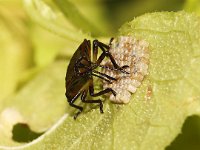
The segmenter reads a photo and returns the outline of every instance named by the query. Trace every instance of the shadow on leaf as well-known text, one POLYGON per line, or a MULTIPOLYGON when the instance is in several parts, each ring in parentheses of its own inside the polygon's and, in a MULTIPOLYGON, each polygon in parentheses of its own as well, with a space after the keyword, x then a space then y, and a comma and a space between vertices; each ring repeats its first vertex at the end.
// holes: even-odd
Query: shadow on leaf
POLYGON ((182 128, 182 133, 177 136, 175 140, 171 143, 172 144, 165 149, 167 150, 191 150, 199 150, 200 148, 200 144, 199 146, 200 140, 200 117, 196 116, 192 116, 187 118, 182 128))
POLYGON ((24 123, 19 123, 15 124, 12 131, 12 136, 13 134, 12 138, 14 141, 22 143, 26 143, 32 141, 42 135, 44 132, 39 133, 32 131, 28 125, 24 123))

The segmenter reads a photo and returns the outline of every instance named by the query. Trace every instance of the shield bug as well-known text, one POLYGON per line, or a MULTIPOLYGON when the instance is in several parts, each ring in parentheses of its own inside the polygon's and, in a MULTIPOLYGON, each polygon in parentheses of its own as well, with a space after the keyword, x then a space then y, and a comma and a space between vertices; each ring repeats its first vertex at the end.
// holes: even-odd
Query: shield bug
POLYGON ((110 52, 111 43, 113 39, 114 38, 111 38, 109 46, 97 40, 94 40, 92 50, 91 49, 91 44, 90 40, 85 39, 80 45, 73 55, 68 66, 65 81, 66 92, 65 94, 67 98, 69 105, 79 110, 75 115, 74 118, 75 120, 79 114, 83 111, 83 107, 75 104, 75 101, 79 98, 77 97, 81 97, 81 101, 84 103, 95 103, 99 104, 100 108, 100 112, 103 113, 103 104, 101 100, 99 99, 97 100, 87 99, 88 92, 90 96, 95 97, 106 94, 106 93, 110 93, 114 96, 116 96, 116 92, 111 88, 105 88, 104 90, 97 92, 99 93, 94 93, 94 86, 93 77, 97 77, 103 80, 109 84, 113 83, 112 82, 117 80, 117 79, 104 73, 98 71, 97 68, 100 67, 117 71, 122 73, 129 74, 124 69, 128 67, 129 66, 124 66, 120 67, 116 62, 110 52), (101 63, 106 57, 111 61, 111 66, 113 67, 102 65, 101 64, 101 63), (98 51, 100 48, 102 52, 100 56, 98 58, 98 51))

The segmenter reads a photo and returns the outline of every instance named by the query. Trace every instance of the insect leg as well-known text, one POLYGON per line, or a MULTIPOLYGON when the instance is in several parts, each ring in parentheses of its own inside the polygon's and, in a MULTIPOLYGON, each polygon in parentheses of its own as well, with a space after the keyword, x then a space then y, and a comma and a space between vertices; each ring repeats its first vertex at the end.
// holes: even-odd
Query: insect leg
POLYGON ((93 43, 93 61, 94 63, 97 59, 98 51, 98 46, 96 40, 94 40, 93 43))
POLYGON ((112 77, 108 75, 95 70, 93 70, 93 72, 101 75, 102 76, 107 78, 111 80, 117 81, 117 79, 112 77))
POLYGON ((107 88, 97 93, 94 93, 93 79, 92 81, 92 78, 89 86, 89 92, 91 96, 96 97, 102 95, 103 95, 110 92, 115 96, 116 96, 116 92, 111 88, 107 88))
POLYGON ((103 104, 101 100, 100 99, 98 100, 86 100, 87 92, 88 91, 84 90, 81 96, 81 101, 84 103, 99 103, 100 107, 100 112, 103 113, 103 104))
MULTIPOLYGON (((124 73, 128 74, 130 74, 123 69, 128 67, 130 67, 126 65, 121 67, 117 64, 114 58, 110 52, 109 51, 105 51, 105 54, 104 55, 108 57, 109 57, 109 58, 111 61, 114 67, 115 68, 120 71, 124 73)), ((104 49, 103 46, 99 45, 100 48, 103 49, 104 49)), ((102 61, 102 60, 101 59, 101 61, 102 61)))
MULTIPOLYGON (((99 40, 94 40, 93 43, 93 61, 94 63, 97 59, 98 51, 99 43, 100 43, 105 47, 107 48, 105 49, 109 49, 109 47, 110 47, 112 42, 114 38, 111 38, 109 44, 110 45, 107 45, 98 41, 99 40)), ((104 52, 105 52, 104 48, 103 51, 104 52)))
MULTIPOLYGON (((122 67, 121 67, 117 64, 111 53, 109 52, 110 46, 107 45, 98 41, 99 40, 95 40, 93 41, 94 47, 99 47, 103 52, 97 60, 96 63, 97 65, 101 65, 100 64, 106 56, 107 57, 111 60, 111 61, 114 67, 115 68, 120 71, 124 73, 129 74, 129 73, 124 70, 124 67, 130 67, 126 65, 122 67), (108 50, 105 50, 106 49, 108 50)), ((111 40, 112 42, 112 39, 111 40)))
POLYGON ((103 77, 96 74, 92 73, 92 75, 97 77, 101 79, 106 81, 107 82, 111 84, 112 82, 109 80, 103 77))
MULTIPOLYGON (((99 40, 94 40, 93 43, 93 61, 95 62, 97 59, 98 52, 98 48, 101 44, 103 48, 104 46, 108 51, 114 38, 111 38, 109 44, 110 45, 107 45, 98 41, 99 40)), ((103 53, 104 53, 107 51, 104 49, 102 49, 103 53)))
MULTIPOLYGON (((115 71, 118 71, 116 68, 105 65, 100 65, 98 66, 104 69, 115 71)), ((129 67, 130 66, 124 65, 126 66, 122 66, 123 69, 125 69, 129 67)))
MULTIPOLYGON (((109 45, 111 44, 107 45, 103 43, 98 41, 99 40, 95 40, 94 39, 93 44, 95 47, 101 47, 99 46, 105 47, 108 51, 110 47, 109 45)), ((103 52, 105 52, 105 49, 102 49, 103 52)), ((111 40, 111 42, 112 42, 112 41, 111 40)))
POLYGON ((113 95, 116 96, 116 92, 111 88, 107 88, 97 93, 94 93, 94 88, 92 87, 90 87, 90 95, 94 97, 95 97, 106 94, 107 93, 112 92, 113 95))
POLYGON ((110 48, 112 45, 112 41, 114 40, 113 36, 110 40, 109 45, 110 48))
MULTIPOLYGON (((81 92, 77 92, 79 93, 77 94, 72 98, 74 99, 68 100, 70 106, 74 107, 75 108, 80 110, 74 115, 74 119, 76 119, 81 112, 83 111, 83 107, 76 105, 74 103, 81 94, 81 92)), ((67 95, 67 94, 66 93, 66 95, 67 95)))

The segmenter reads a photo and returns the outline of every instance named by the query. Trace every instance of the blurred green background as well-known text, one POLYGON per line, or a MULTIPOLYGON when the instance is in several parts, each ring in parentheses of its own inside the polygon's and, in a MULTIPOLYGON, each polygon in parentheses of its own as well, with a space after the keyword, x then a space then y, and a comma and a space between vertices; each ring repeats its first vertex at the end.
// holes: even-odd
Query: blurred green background
POLYGON ((103 2, 106 8, 106 12, 105 13, 107 14, 108 18, 111 22, 112 25, 113 23, 116 31, 124 22, 131 21, 133 18, 148 12, 163 11, 175 11, 182 10, 184 6, 185 2, 185 0, 103 0, 103 2))
MULTIPOLYGON (((30 81, 33 77, 47 66, 58 59, 69 58, 80 43, 69 38, 64 38, 46 30, 44 26, 40 24, 41 20, 37 21, 26 12, 22 0, 0 0, 0 94, 0 112, 3 110, 5 99, 14 95, 30 81)), ((74 5, 83 17, 95 27, 94 31, 97 27, 100 32, 96 32, 91 31, 90 35, 94 35, 102 39, 113 36, 117 33, 118 28, 127 21, 131 21, 133 18, 146 13, 160 11, 174 11, 185 10, 200 15, 200 0, 71 0, 70 2, 74 5)), ((170 146, 165 149, 169 150, 200 150, 200 118, 196 116, 193 116, 187 119, 182 129, 182 133, 178 136, 170 146)), ((89 31, 81 28, 72 17, 66 18, 62 16, 58 18, 60 25, 69 29, 82 31, 87 34, 89 31)), ((44 0, 44 2, 57 12, 59 11, 59 5, 54 4, 56 0, 44 0)))

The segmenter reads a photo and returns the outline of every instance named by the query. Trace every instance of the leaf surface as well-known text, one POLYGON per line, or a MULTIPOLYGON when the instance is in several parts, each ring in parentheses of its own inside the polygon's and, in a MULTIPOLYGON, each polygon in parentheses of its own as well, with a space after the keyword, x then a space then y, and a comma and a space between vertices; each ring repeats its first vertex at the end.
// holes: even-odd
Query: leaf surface
MULTIPOLYGON (((200 78, 199 80, 200 73, 199 69, 200 61, 200 18, 194 15, 183 12, 158 12, 144 15, 133 20, 123 25, 119 31, 119 35, 129 35, 137 38, 146 40, 150 46, 150 58, 149 73, 135 94, 133 94, 130 103, 126 105, 119 105, 110 103, 108 99, 104 102, 104 114, 100 114, 98 108, 82 113, 75 122, 71 115, 65 115, 47 132, 39 138, 32 142, 16 149, 66 149, 70 150, 81 149, 113 149, 118 150, 125 149, 144 150, 148 149, 155 150, 165 149, 180 132, 184 122, 187 117, 195 114, 200 116, 200 78), (148 89, 152 90, 147 100, 147 95, 148 89)), ((55 99, 55 104, 58 98, 62 97, 59 94, 55 99)))

